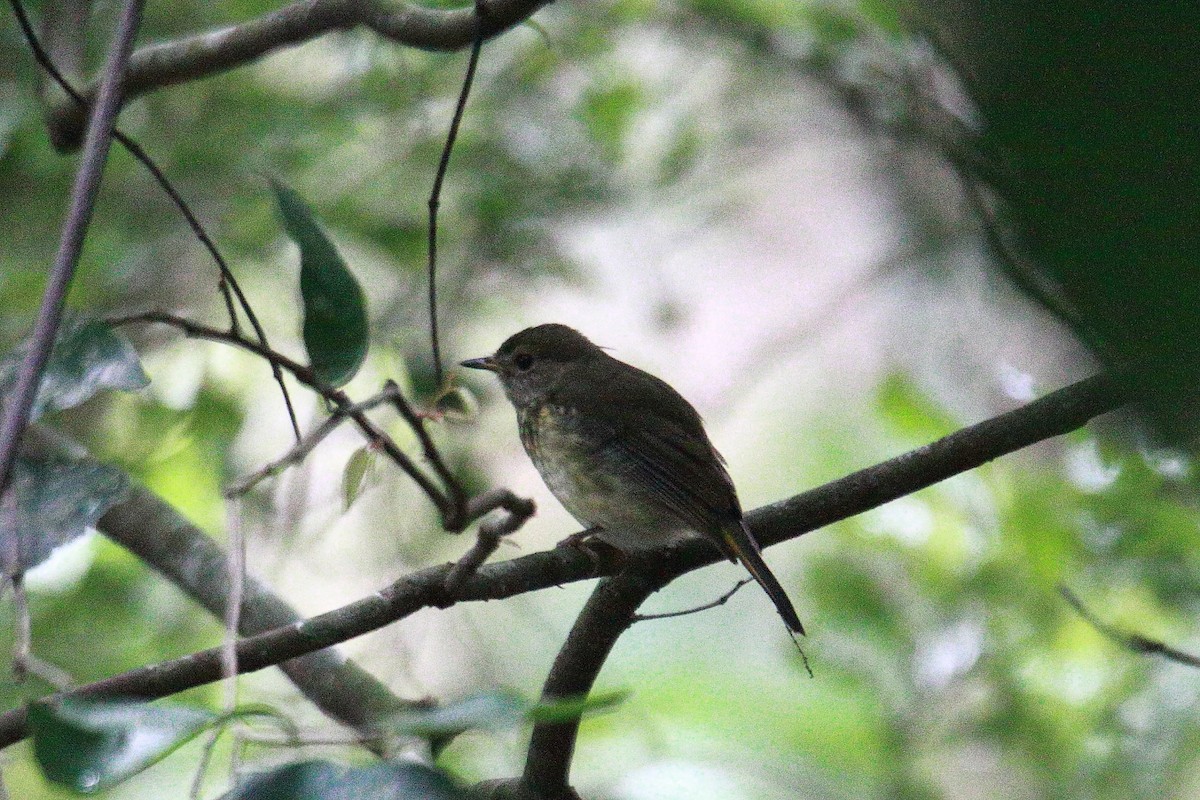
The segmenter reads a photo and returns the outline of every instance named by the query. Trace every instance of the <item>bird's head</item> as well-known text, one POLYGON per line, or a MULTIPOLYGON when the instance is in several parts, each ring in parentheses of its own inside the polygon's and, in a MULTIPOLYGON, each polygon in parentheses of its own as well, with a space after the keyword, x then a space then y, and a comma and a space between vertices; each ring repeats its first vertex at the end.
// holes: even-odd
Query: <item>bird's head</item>
POLYGON ((563 387, 563 383, 572 379, 569 372, 593 359, 606 357, 603 350, 573 328, 559 324, 546 324, 522 330, 508 338, 493 355, 460 362, 463 367, 493 371, 500 380, 510 401, 517 406, 542 401, 550 392, 563 387))

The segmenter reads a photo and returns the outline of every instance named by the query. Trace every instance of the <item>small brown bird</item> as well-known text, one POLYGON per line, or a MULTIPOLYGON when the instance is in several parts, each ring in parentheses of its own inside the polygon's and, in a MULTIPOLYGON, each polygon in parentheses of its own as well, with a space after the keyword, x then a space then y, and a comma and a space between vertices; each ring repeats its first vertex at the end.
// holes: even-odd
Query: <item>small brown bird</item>
POLYGON ((770 598, 790 631, 803 634, 805 630, 787 595, 762 558, 760 548, 745 523, 735 488, 695 409, 665 381, 614 358, 572 328, 556 323, 522 330, 505 341, 493 356, 462 361, 462 366, 495 372, 517 413, 521 442, 551 491, 583 526, 600 529, 594 535, 624 552, 652 549, 696 532, 715 544, 730 560, 741 562, 770 598))

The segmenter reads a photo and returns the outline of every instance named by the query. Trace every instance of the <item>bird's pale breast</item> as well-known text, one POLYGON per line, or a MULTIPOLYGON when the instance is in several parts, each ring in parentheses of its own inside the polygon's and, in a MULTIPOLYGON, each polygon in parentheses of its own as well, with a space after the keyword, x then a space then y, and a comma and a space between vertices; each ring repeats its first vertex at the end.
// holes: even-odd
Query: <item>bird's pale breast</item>
POLYGON ((644 494, 633 480, 629 466, 621 462, 620 448, 611 447, 615 433, 585 418, 575 409, 549 404, 519 410, 518 417, 522 443, 549 489, 566 509, 584 526, 604 528, 603 538, 623 551, 655 547, 686 534, 687 528, 678 518, 644 499, 644 494))

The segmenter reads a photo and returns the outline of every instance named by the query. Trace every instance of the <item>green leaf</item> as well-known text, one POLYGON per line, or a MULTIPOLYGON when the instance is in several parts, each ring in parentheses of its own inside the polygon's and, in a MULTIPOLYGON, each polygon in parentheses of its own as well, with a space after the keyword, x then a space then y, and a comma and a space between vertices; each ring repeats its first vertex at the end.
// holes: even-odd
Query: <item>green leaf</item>
POLYGON ((91 793, 113 785, 152 765, 217 721, 217 716, 206 711, 180 706, 158 706, 126 700, 94 700, 65 698, 60 701, 30 704, 28 724, 36 760, 49 780, 84 793, 91 793))
POLYGON ((370 800, 463 800, 467 795, 441 772, 423 765, 409 762, 376 764, 364 767, 353 767, 320 760, 312 760, 289 764, 273 770, 248 776, 236 789, 223 796, 221 800, 370 800))
POLYGON ((365 299, 359 284, 303 199, 294 190, 273 179, 271 183, 288 236, 298 245, 301 257, 300 287, 304 308, 303 337, 312 367, 320 379, 335 387, 343 385, 355 375, 366 355, 369 341, 365 299))
MULTIPOLYGON (((124 498, 128 488, 128 479, 122 471, 87 458, 73 460, 23 457, 17 458, 12 479, 16 500, 16 528, 21 546, 21 560, 24 568, 28 569, 44 561, 54 549, 79 537, 111 507, 124 498)), ((0 532, 0 547, 7 547, 7 530, 0 532)))
POLYGON ((377 461, 377 454, 371 447, 365 446, 355 451, 347 462, 343 474, 343 489, 344 509, 348 510, 361 493, 369 478, 374 474, 377 461))
POLYGON ((892 40, 900 41, 905 34, 905 28, 900 10, 896 4, 887 0, 859 0, 858 9, 867 21, 873 24, 876 29, 892 40))
POLYGON ((427 709, 405 712, 390 719, 387 727, 394 732, 428 738, 437 738, 457 735, 468 730, 479 729, 493 731, 505 730, 530 722, 558 722, 577 718, 591 711, 610 708, 624 699, 625 693, 610 693, 592 698, 570 698, 549 702, 534 703, 512 693, 499 691, 476 694, 454 703, 427 709))
POLYGON ((563 699, 538 703, 527 712, 526 718, 529 722, 538 723, 562 722, 575 719, 589 713, 611 710, 628 698, 628 692, 616 691, 584 697, 563 699))
POLYGON ((750 26, 754 28, 783 29, 798 27, 804 20, 805 12, 810 10, 809 4, 785 0, 692 0, 690 5, 697 13, 722 23, 735 25, 739 27, 750 26))
MULTIPOLYGON (((32 410, 31 421, 44 413, 62 410, 78 406, 102 390, 111 389, 130 391, 141 389, 149 382, 131 345, 102 322, 67 318, 61 326, 41 380, 32 410)), ((0 360, 0 399, 10 395, 16 384, 17 374, 28 349, 28 340, 0 360)))

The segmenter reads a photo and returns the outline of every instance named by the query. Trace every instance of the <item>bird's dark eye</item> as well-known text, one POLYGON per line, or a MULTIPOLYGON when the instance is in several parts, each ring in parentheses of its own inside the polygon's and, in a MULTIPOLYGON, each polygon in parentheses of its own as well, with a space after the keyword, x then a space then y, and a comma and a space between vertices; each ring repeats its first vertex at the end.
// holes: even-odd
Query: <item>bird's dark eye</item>
POLYGON ((520 371, 526 371, 534 364, 534 357, 528 353, 518 353, 513 359, 514 366, 520 371))

